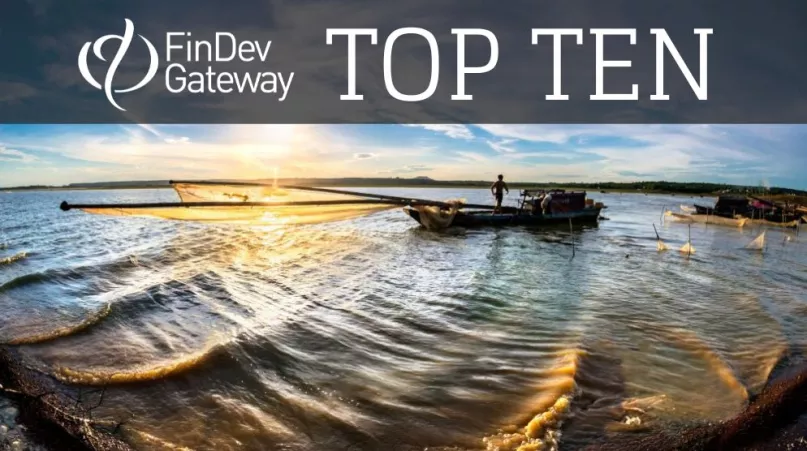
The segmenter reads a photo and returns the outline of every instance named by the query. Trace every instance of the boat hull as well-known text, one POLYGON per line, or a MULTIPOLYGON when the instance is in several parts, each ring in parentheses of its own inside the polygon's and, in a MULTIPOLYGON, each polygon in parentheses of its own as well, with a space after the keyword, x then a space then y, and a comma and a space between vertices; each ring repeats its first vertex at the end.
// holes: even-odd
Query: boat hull
MULTIPOLYGON (((536 227, 563 224, 568 224, 570 219, 573 224, 592 223, 597 223, 601 209, 594 207, 575 211, 542 215, 522 214, 513 213, 493 214, 489 212, 458 212, 451 222, 450 227, 472 228, 477 227, 500 227, 517 226, 536 227)), ((404 211, 418 223, 425 226, 421 220, 420 212, 413 208, 405 208, 404 211)))
POLYGON ((727 218, 719 216, 700 214, 685 214, 675 213, 668 210, 665 215, 673 220, 681 222, 713 224, 737 227, 743 227, 749 220, 745 218, 738 219, 732 218, 727 218))
POLYGON ((795 221, 799 221, 801 215, 794 213, 787 213, 783 214, 773 212, 769 209, 761 209, 753 207, 741 208, 736 207, 731 209, 721 209, 694 204, 694 214, 703 215, 707 215, 711 217, 720 217, 732 219, 743 218, 747 218, 753 220, 763 220, 772 223, 782 223, 788 226, 795 221))

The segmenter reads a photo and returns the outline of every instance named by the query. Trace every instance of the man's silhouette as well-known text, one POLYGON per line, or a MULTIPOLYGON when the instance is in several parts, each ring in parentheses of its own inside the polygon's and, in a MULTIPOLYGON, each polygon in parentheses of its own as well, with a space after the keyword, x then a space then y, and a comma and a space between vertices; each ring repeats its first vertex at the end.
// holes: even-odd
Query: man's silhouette
POLYGON ((491 189, 491 193, 495 196, 496 200, 496 205, 494 211, 495 214, 500 211, 503 198, 505 192, 509 195, 509 189, 506 184, 503 180, 503 175, 500 174, 497 181, 492 184, 491 189))

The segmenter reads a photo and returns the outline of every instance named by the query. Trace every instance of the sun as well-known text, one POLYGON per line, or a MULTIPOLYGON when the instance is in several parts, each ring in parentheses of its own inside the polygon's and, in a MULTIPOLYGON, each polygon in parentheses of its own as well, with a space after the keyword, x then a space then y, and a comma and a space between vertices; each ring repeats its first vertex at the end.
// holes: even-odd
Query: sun
POLYGON ((238 162, 241 169, 242 175, 257 176, 264 178, 282 177, 283 167, 296 164, 301 150, 310 145, 315 137, 306 125, 238 125, 230 126, 226 134, 228 144, 227 151, 234 162, 238 162))

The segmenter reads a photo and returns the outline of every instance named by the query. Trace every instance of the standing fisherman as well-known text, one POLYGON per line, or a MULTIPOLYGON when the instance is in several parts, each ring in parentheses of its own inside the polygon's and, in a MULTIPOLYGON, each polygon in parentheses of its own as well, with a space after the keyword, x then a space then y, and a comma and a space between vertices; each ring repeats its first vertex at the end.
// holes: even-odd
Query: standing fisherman
POLYGON ((552 214, 551 213, 551 207, 552 197, 551 193, 546 193, 543 197, 540 205, 541 205, 542 212, 545 216, 548 213, 552 214))
POLYGON ((496 200, 496 205, 494 210, 494 214, 500 212, 501 206, 503 200, 504 192, 509 193, 509 189, 506 184, 503 180, 503 175, 500 174, 497 181, 492 184, 491 189, 491 193, 495 196, 496 200))

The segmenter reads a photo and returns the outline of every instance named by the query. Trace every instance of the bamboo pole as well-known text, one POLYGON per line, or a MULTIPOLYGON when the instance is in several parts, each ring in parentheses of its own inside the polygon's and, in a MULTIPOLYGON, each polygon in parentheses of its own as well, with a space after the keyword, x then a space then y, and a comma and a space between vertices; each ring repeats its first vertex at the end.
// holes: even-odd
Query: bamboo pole
POLYGON ((667 249, 666 244, 664 244, 659 235, 655 226, 655 224, 653 224, 654 231, 656 235, 657 239, 657 251, 661 252, 667 249))
MULTIPOLYGON (((267 183, 251 182, 224 182, 202 181, 186 181, 188 180, 176 181, 173 180, 168 182, 172 185, 181 184, 190 184, 212 186, 232 186, 255 187, 270 187, 282 189, 287 189, 335 194, 347 195, 384 200, 396 201, 414 205, 420 205, 443 206, 450 207, 450 204, 443 202, 425 199, 411 198, 378 194, 326 188, 312 187, 293 185, 275 185, 267 183)), ((463 204, 462 207, 489 210, 496 208, 490 205, 470 204, 463 204)), ((500 210, 514 212, 518 210, 514 207, 503 207, 500 210)))
POLYGON ((689 242, 688 255, 692 256, 691 255, 692 251, 691 234, 691 227, 690 225, 688 232, 688 244, 689 242))
MULTIPOLYGON (((365 204, 375 205, 428 206, 453 207, 449 203, 434 201, 420 201, 408 202, 403 200, 385 199, 372 200, 368 199, 357 199, 355 200, 333 200, 274 202, 184 202, 138 203, 125 204, 121 203, 99 204, 71 204, 64 200, 60 205, 60 210, 67 211, 74 209, 120 209, 124 208, 135 209, 189 208, 200 207, 205 208, 234 208, 265 207, 319 206, 340 205, 360 205, 365 204)), ((493 209, 493 206, 489 206, 470 204, 464 204, 463 207, 486 209, 493 209)))
POLYGON ((133 203, 129 204, 121 203, 97 204, 71 204, 64 200, 60 205, 60 209, 64 211, 68 211, 72 209, 119 209, 123 208, 136 209, 188 208, 199 207, 232 207, 237 208, 260 207, 312 206, 319 206, 349 204, 401 204, 397 201, 390 201, 362 199, 360 200, 343 200, 335 201, 331 200, 315 201, 269 202, 171 202, 145 203, 133 203))
POLYGON ((350 195, 360 197, 366 197, 370 198, 413 201, 425 201, 422 199, 417 199, 386 195, 345 190, 326 188, 291 185, 280 185, 256 182, 224 182, 202 181, 189 181, 185 180, 177 181, 169 181, 170 185, 185 184, 190 184, 208 186, 231 186, 254 187, 269 187, 281 189, 289 189, 305 191, 328 193, 335 194, 350 195))
POLYGON ((572 247, 573 253, 572 258, 574 258, 575 254, 575 246, 574 233, 573 228, 572 219, 570 216, 569 221, 570 231, 572 243, 572 247))

